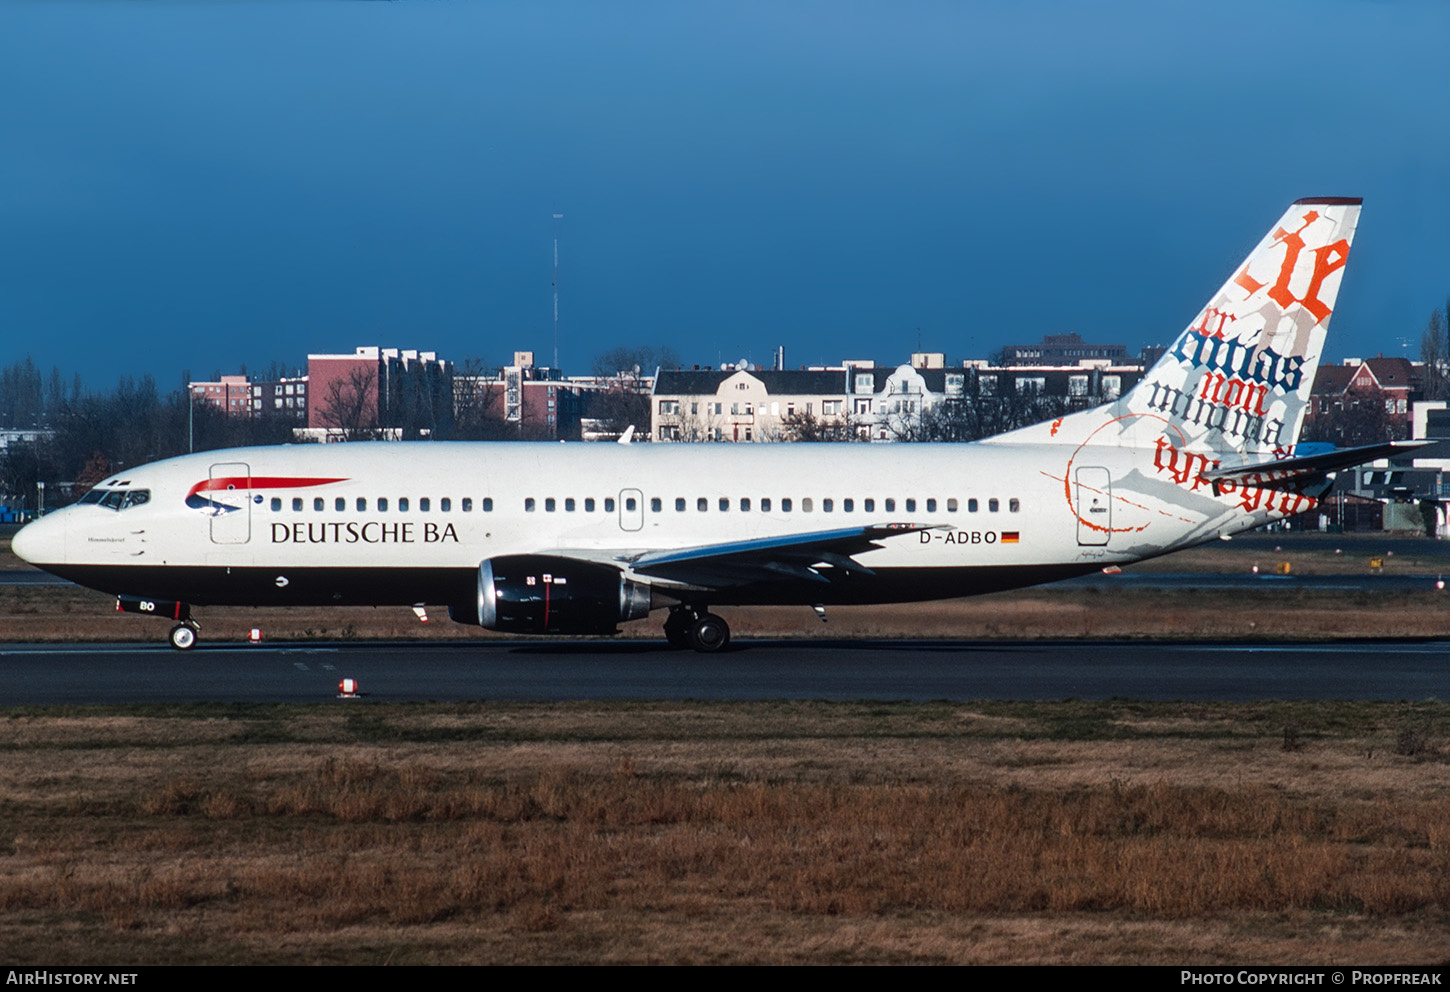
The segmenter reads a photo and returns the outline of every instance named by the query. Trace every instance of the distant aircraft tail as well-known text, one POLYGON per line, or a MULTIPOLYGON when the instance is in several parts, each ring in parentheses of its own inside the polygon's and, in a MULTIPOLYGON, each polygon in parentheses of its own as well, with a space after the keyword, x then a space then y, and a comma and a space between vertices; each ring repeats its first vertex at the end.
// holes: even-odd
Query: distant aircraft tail
POLYGON ((1139 447, 1165 443, 1180 451, 1210 455, 1225 462, 1288 457, 1297 440, 1362 203, 1359 198, 1321 197, 1296 201, 1137 386, 1113 404, 1001 436, 1000 441, 1084 443, 1139 447))

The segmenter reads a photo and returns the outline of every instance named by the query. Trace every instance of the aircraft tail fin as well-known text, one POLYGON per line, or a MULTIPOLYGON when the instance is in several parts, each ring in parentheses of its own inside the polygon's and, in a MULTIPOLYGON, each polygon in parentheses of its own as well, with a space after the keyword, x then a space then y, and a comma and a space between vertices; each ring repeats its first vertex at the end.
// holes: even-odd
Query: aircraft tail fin
POLYGON ((1112 405, 1002 437, 1015 441, 1054 440, 1137 446, 1152 445, 1161 436, 1175 449, 1221 456, 1288 458, 1297 440, 1360 210, 1360 198, 1320 197, 1296 201, 1136 386, 1112 405))

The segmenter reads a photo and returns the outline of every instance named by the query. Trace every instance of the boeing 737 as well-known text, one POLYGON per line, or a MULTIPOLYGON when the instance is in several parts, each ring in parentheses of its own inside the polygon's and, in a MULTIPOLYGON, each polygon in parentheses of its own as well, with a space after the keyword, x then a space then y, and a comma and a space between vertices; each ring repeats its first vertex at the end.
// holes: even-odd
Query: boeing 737
POLYGON ((190 454, 123 471, 92 489, 82 500, 25 526, 13 539, 16 555, 58 576, 117 596, 119 609, 171 619, 171 644, 185 650, 197 641, 193 606, 439 605, 456 621, 519 634, 604 634, 662 608, 669 642, 707 652, 724 648, 731 634, 716 605, 886 603, 955 597, 1039 584, 1166 554, 1312 509, 1332 484, 1334 471, 1388 454, 1391 444, 1296 458, 1293 454, 1361 206, 1358 198, 1314 198, 1295 202, 1136 387, 1108 405, 969 444, 566 444, 387 442, 261 447, 190 454))

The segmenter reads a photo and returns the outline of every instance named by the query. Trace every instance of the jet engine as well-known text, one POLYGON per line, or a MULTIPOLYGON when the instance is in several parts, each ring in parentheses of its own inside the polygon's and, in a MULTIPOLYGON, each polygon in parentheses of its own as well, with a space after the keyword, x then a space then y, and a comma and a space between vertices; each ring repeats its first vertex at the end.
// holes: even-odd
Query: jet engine
POLYGON ((586 634, 615 633, 617 623, 645 617, 649 613, 651 596, 648 586, 627 578, 622 570, 610 565, 548 555, 511 555, 485 559, 479 567, 475 602, 451 605, 449 611, 453 620, 503 632, 539 634, 586 634))

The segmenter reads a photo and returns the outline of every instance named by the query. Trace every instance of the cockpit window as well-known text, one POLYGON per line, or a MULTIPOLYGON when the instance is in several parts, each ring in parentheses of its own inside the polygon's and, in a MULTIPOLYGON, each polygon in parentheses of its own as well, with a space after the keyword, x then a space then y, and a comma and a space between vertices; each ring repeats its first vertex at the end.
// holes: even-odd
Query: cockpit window
POLYGON ((84 496, 79 502, 83 503, 98 504, 106 508, 118 511, 145 504, 150 500, 150 490, 105 490, 93 489, 84 496))

